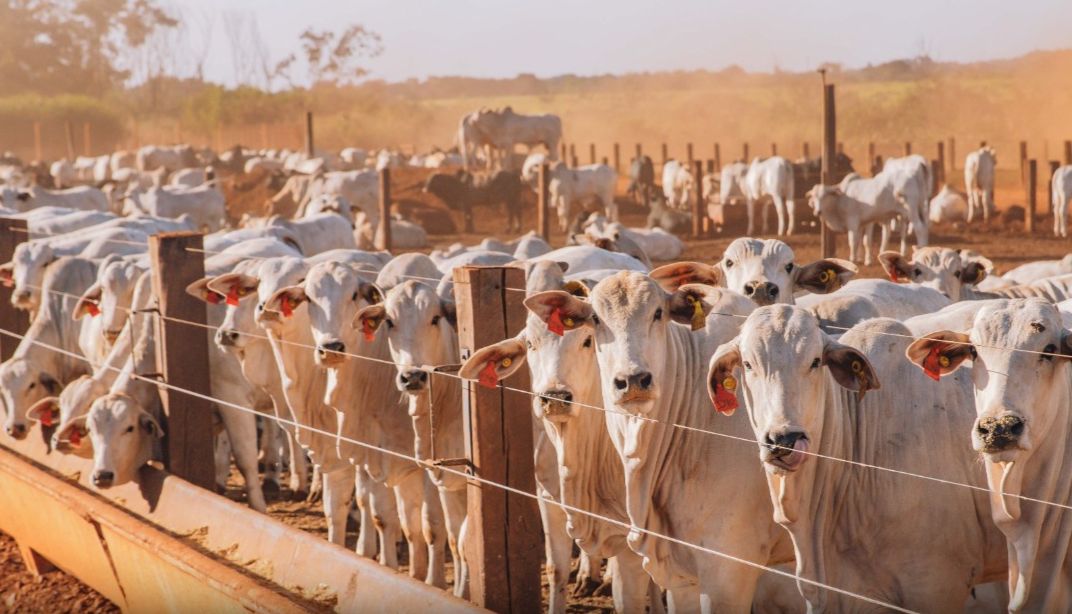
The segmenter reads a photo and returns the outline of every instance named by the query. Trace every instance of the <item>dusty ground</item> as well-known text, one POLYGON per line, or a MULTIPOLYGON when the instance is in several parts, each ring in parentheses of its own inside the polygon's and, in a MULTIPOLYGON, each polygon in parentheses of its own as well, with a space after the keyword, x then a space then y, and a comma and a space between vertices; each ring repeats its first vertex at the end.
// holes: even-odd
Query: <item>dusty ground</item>
POLYGON ((10 536, 0 533, 0 613, 18 613, 22 614, 41 613, 55 614, 66 613, 112 613, 121 610, 98 593, 62 571, 50 571, 37 580, 26 568, 14 540, 10 536))

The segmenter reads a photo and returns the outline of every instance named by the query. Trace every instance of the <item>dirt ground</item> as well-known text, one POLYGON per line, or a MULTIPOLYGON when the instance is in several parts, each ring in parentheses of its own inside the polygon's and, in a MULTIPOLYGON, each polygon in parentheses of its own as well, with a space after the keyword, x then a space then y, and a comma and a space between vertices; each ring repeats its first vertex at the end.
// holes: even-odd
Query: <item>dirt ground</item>
POLYGON ((0 533, 0 614, 12 613, 27 614, 56 614, 119 613, 119 608, 95 591, 64 572, 56 570, 44 574, 37 580, 26 568, 19 553, 15 540, 6 534, 0 533))

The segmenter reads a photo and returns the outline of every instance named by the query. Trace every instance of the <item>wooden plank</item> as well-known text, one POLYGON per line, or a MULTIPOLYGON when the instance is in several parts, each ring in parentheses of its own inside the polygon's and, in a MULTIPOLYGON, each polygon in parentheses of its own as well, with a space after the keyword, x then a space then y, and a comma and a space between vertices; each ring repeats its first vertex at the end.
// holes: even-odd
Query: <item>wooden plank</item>
MULTIPOLYGON (((391 218, 391 189, 390 168, 384 168, 379 171, 379 222, 376 232, 374 243, 377 250, 389 251, 392 249, 392 238, 390 222, 391 218)), ((466 232, 472 232, 472 213, 468 211, 464 213, 466 232)))
MULTIPOLYGON (((836 119, 835 88, 834 84, 824 84, 823 93, 823 118, 822 125, 823 129, 821 181, 824 185, 834 185, 834 153, 836 149, 836 119)), ((833 232, 828 230, 826 224, 820 221, 820 240, 822 257, 827 258, 836 257, 836 245, 833 232)))
POLYGON ((908 156, 912 154, 912 146, 911 142, 907 141, 906 141, 903 146, 903 154, 904 156, 908 156))
POLYGON ((613 152, 614 168, 616 172, 620 174, 621 170, 620 159, 620 144, 616 142, 613 145, 613 152))
POLYGON ((665 142, 661 144, 662 161, 664 165, 669 159, 668 151, 668 147, 665 142))
POLYGON ((75 159, 75 149, 73 131, 72 125, 70 120, 66 120, 64 125, 65 131, 66 146, 67 158, 72 161, 75 159))
POLYGON ((550 169, 548 163, 542 163, 538 170, 537 203, 537 232, 545 241, 550 242, 550 169))
POLYGON ((1034 159, 1029 159, 1026 165, 1026 186, 1027 212, 1025 218, 1025 231, 1030 234, 1033 234, 1035 229, 1035 219, 1037 211, 1037 161, 1034 159))
POLYGON ((307 156, 312 157, 314 156, 314 132, 313 115, 312 111, 307 111, 305 119, 305 148, 307 156))
POLYGON ((24 541, 18 541, 17 546, 23 562, 27 569, 35 578, 39 578, 44 574, 58 569, 57 567, 37 552, 24 541))
POLYGON ((692 207, 692 233, 694 238, 701 238, 705 233, 704 229, 705 227, 704 222, 706 217, 705 204, 702 191, 703 181, 703 161, 697 160, 692 163, 695 189, 692 207))
MULTIPOLYGON (((25 219, 0 218, 0 263, 6 263, 12 260, 17 245, 28 240, 27 223, 25 219)), ((25 333, 29 326, 30 321, 28 312, 17 309, 11 304, 11 296, 14 288, 6 285, 0 285, 0 329, 20 334, 25 333)), ((6 361, 12 356, 19 343, 19 339, 6 335, 0 335, 0 361, 6 361)))
POLYGON ((694 152, 693 143, 688 142, 686 146, 686 157, 688 164, 692 164, 694 160, 694 152))
MULTIPOLYGON (((496 487, 470 480, 468 487, 468 540, 466 551, 470 566, 470 597, 477 605, 499 612, 537 611, 540 601, 540 576, 543 557, 543 540, 538 508, 534 499, 511 493, 496 487)), ((531 401, 528 395, 464 383, 468 409, 464 414, 466 450, 474 472, 479 478, 531 493, 535 492, 532 432, 531 401)), ((525 324, 523 293, 504 288, 524 288, 524 273, 519 269, 496 267, 462 267, 454 271, 460 346, 463 360, 475 350, 517 334, 525 324)), ((511 380, 511 388, 527 389, 528 383, 511 380)))
POLYGON ((1063 161, 1065 165, 1072 165, 1072 140, 1065 140, 1063 144, 1063 161))
POLYGON ((594 143, 590 143, 589 148, 589 154, 590 164, 597 164, 596 146, 594 143))
POLYGON ((743 160, 746 164, 750 162, 750 151, 749 144, 746 140, 742 146, 743 160))
POLYGON ((722 165, 721 160, 720 143, 716 142, 713 147, 713 155, 714 165, 717 170, 721 172, 722 165))
MULTIPOLYGON (((152 235, 149 242, 149 251, 153 277, 152 286, 161 317, 157 318, 157 359, 158 371, 168 385, 210 396, 208 331, 164 318, 173 318, 202 325, 207 323, 206 303, 185 293, 186 287, 205 276, 202 236, 192 231, 152 235)), ((203 488, 215 489, 215 477, 212 418, 213 403, 191 395, 160 388, 164 411, 168 418, 165 446, 168 467, 171 472, 203 488)))

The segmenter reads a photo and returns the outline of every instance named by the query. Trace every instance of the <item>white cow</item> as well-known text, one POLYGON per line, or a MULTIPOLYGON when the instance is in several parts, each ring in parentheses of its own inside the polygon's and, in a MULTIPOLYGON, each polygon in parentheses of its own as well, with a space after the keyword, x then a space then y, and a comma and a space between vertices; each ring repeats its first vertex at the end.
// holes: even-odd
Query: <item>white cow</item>
POLYGON ((574 204, 585 199, 594 197, 599 199, 606 215, 612 221, 618 221, 618 209, 613 197, 618 175, 611 167, 602 164, 586 165, 571 170, 564 162, 558 162, 551 169, 550 194, 552 203, 556 210, 562 231, 568 229, 575 217, 574 204))
POLYGON ((89 186, 81 186, 58 190, 50 190, 36 186, 25 189, 0 188, 0 202, 5 207, 18 211, 24 211, 47 206, 79 210, 102 211, 109 211, 108 197, 100 189, 89 186))
POLYGON ((108 394, 96 399, 91 405, 87 414, 72 421, 57 433, 60 441, 83 446, 82 441, 88 439, 92 451, 93 465, 91 480, 95 487, 105 489, 124 484, 133 480, 138 470, 150 460, 163 458, 161 440, 164 434, 157 418, 141 407, 134 399, 122 394, 108 394))
MULTIPOLYGON (((792 165, 788 160, 779 156, 774 156, 766 159, 754 158, 744 177, 743 186, 747 209, 748 221, 747 234, 754 234, 754 204, 768 196, 772 199, 778 219, 778 235, 792 235, 795 220, 794 179, 792 165)), ((768 231, 768 209, 764 205, 762 215, 762 225, 764 234, 768 231)))
POLYGON ((1013 284, 1028 284, 1045 278, 1068 274, 1072 274, 1072 252, 1057 260, 1048 260, 1028 262, 1012 269, 1002 275, 1001 279, 1013 284))
POLYGON ((1052 178, 1051 189, 1051 201, 1054 213, 1054 236, 1068 237, 1067 228, 1068 204, 1072 197, 1072 165, 1066 165, 1057 169, 1052 178))
POLYGON ((663 192, 667 203, 671 208, 684 209, 691 207, 693 195, 696 189, 695 180, 689 168, 676 160, 671 159, 663 165, 662 182, 663 192))
POLYGON ((523 144, 530 148, 541 145, 546 147, 551 160, 555 160, 562 135, 561 119, 556 115, 549 114, 532 116, 517 114, 509 106, 499 110, 480 109, 464 116, 459 125, 458 142, 465 167, 470 167, 473 161, 472 157, 479 148, 487 148, 490 158, 505 158, 517 144, 523 144))
POLYGON ((808 292, 823 294, 834 292, 855 276, 858 268, 851 263, 840 259, 822 259, 806 265, 796 265, 794 251, 784 242, 774 239, 766 240, 743 237, 734 240, 726 249, 716 267, 707 267, 707 271, 691 268, 681 273, 690 275, 688 281, 723 285, 734 291, 750 298, 760 305, 776 303, 793 303, 797 295, 808 292))
POLYGON ((365 213, 375 226, 379 221, 379 181, 377 171, 369 169, 352 171, 330 172, 317 175, 310 180, 302 198, 296 199, 300 206, 295 217, 304 217, 307 203, 321 195, 339 195, 346 199, 354 216, 360 211, 365 213))
POLYGON ((313 255, 333 249, 352 249, 356 247, 352 224, 349 219, 337 213, 329 212, 292 220, 276 215, 269 218, 264 227, 266 230, 281 229, 294 238, 304 255, 313 255))
MULTIPOLYGON (((1072 432, 1072 417, 1066 409, 1072 401, 1072 365, 1067 358, 1070 353, 1069 331, 1056 307, 1039 300, 1028 300, 979 310, 966 333, 940 329, 913 343, 906 351, 908 358, 934 378, 945 376, 974 381, 975 421, 971 428, 957 431, 971 434, 971 450, 983 459, 993 520, 1007 540, 1009 612, 1055 612, 1072 610, 1072 555, 1068 537, 1072 524, 1069 514, 1057 507, 1072 505, 1072 457, 1069 437, 1072 432), (956 372, 963 365, 968 371, 956 372)), ((928 421, 938 416, 930 411, 928 421)))
POLYGON ((173 172, 182 168, 193 166, 197 160, 192 147, 188 145, 163 146, 147 145, 140 148, 136 153, 136 167, 142 171, 152 171, 163 168, 169 172, 173 172))
POLYGON ((997 161, 996 154, 993 148, 984 145, 980 149, 968 153, 965 159, 964 176, 968 199, 967 221, 970 223, 981 214, 984 221, 988 220, 994 209, 994 192, 995 170, 997 161))
POLYGON ((879 260, 891 280, 895 282, 909 282, 934 289, 948 297, 954 302, 971 297, 971 292, 993 269, 993 263, 983 256, 969 253, 963 250, 940 247, 922 247, 913 250, 912 258, 906 258, 898 252, 884 252, 879 255, 879 260))
MULTIPOLYGON (((851 261, 859 263, 861 250, 864 264, 868 266, 871 262, 871 230, 874 224, 883 224, 883 229, 879 252, 885 251, 889 236, 887 223, 898 217, 912 219, 916 215, 909 207, 909 201, 902 194, 892 175, 884 171, 871 178, 863 178, 853 172, 846 176, 838 186, 817 185, 808 193, 809 201, 814 213, 833 231, 847 233, 851 261)), ((902 232, 902 252, 905 247, 907 232, 902 232)), ((917 242, 921 247, 927 244, 921 240, 921 234, 917 232, 917 242)))
POLYGON ((196 167, 194 168, 185 168, 174 172, 168 179, 168 185, 177 187, 196 188, 204 184, 215 177, 212 167, 196 167))
POLYGON ((944 223, 963 221, 967 220, 969 208, 965 195, 946 183, 935 197, 930 200, 929 211, 929 219, 931 223, 944 223))
POLYGON ((901 358, 909 342, 909 330, 895 320, 877 319, 859 324, 836 341, 822 332, 814 315, 794 306, 777 305, 759 308, 749 316, 736 340, 721 346, 711 359, 706 379, 716 411, 731 416, 742 399, 755 438, 774 510, 773 518, 792 535, 799 589, 811 611, 854 611, 872 608, 855 597, 823 589, 825 584, 911 610, 959 611, 964 606, 973 585, 1000 578, 1005 566, 994 526, 979 517, 984 498, 978 491, 823 459, 811 458, 810 453, 981 486, 973 454, 952 442, 952 434, 969 431, 972 421, 969 379, 963 376, 936 386, 901 358), (915 513, 927 505, 928 520, 922 523, 915 513))
POLYGON ((127 193, 123 209, 125 215, 140 213, 157 217, 177 219, 183 215, 189 215, 196 227, 216 231, 224 224, 226 216, 225 201, 223 194, 214 186, 204 185, 196 188, 188 188, 180 186, 154 187, 146 189, 136 188, 127 193))
POLYGON ((635 258, 627 254, 609 251, 592 245, 577 245, 564 247, 530 259, 531 262, 548 261, 560 262, 567 266, 567 270, 573 272, 607 269, 628 270, 646 272, 650 269, 635 258))
POLYGON ((77 175, 73 165, 69 160, 63 159, 54 161, 50 166, 49 171, 54 186, 58 189, 63 189, 73 186, 77 181, 77 175))
POLYGON ((596 237, 603 237, 618 241, 625 239, 638 246, 646 256, 655 261, 666 261, 678 259, 685 250, 684 243, 677 237, 661 228, 629 228, 618 222, 609 222, 604 216, 593 214, 586 223, 584 228, 587 233, 596 237))
MULTIPOLYGON (((427 232, 422 226, 404 219, 394 214, 390 219, 391 237, 391 245, 393 249, 400 250, 424 248, 428 246, 428 237, 427 232)), ((379 223, 374 224, 362 210, 356 214, 354 225, 353 236, 359 249, 374 249, 379 223)))

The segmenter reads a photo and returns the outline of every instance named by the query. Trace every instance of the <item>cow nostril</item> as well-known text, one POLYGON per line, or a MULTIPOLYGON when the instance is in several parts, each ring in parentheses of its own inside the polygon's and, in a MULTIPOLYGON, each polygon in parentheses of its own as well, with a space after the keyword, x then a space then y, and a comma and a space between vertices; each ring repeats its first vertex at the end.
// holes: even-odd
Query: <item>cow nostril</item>
POLYGON ((748 283, 744 285, 745 294, 750 296, 755 293, 756 287, 755 283, 748 283))
POLYGON ((652 375, 649 373, 643 373, 639 378, 639 383, 642 388, 647 389, 651 387, 653 379, 652 375))
POLYGON ((616 389, 621 390, 625 390, 628 384, 626 380, 621 378, 614 378, 614 385, 616 389))
POLYGON ((1023 434, 1024 428, 1024 424, 1021 420, 1011 426, 1009 430, 1012 434, 1018 436, 1023 434))
POLYGON ((320 346, 320 352, 330 352, 341 353, 345 351, 345 347, 344 343, 335 341, 337 342, 331 342, 325 343, 320 346))
POLYGON ((772 284, 768 286, 768 291, 769 295, 773 298, 778 296, 779 292, 779 288, 772 284))
POLYGON ((420 370, 419 375, 419 379, 423 382, 427 381, 428 377, 428 373, 420 370))

